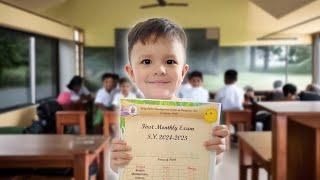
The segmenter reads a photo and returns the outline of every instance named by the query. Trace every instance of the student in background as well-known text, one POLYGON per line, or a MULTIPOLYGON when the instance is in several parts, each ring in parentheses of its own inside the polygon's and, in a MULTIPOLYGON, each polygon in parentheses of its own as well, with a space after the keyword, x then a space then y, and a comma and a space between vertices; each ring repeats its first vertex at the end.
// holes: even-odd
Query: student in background
POLYGON ((244 97, 244 103, 247 104, 254 104, 255 102, 255 96, 254 89, 250 86, 245 86, 244 89, 245 92, 244 97))
POLYGON ((94 128, 95 126, 95 131, 99 131, 97 132, 101 131, 99 130, 102 124, 103 120, 103 111, 108 110, 113 110, 112 101, 113 97, 117 90, 116 90, 118 78, 118 75, 110 73, 104 73, 101 78, 103 86, 102 88, 98 90, 94 103, 97 108, 97 110, 95 113, 93 124, 94 128))
POLYGON ((222 110, 241 110, 243 109, 244 97, 244 91, 236 85, 238 74, 236 70, 230 69, 225 72, 224 77, 225 86, 217 92, 215 97, 215 101, 218 102, 222 103, 222 110))
POLYGON ((180 88, 177 95, 180 99, 181 98, 185 97, 188 90, 192 88, 191 84, 190 83, 190 74, 187 74, 186 77, 188 78, 184 78, 184 79, 180 88))
POLYGON ((280 80, 276 80, 275 82, 274 80, 273 87, 273 91, 272 89, 271 93, 267 94, 266 100, 271 101, 278 101, 283 99, 284 97, 282 90, 283 82, 280 80))
POLYGON ((102 81, 103 87, 100 89, 98 91, 94 102, 97 107, 102 110, 111 109, 112 109, 112 101, 113 97, 116 92, 117 83, 118 79, 118 75, 109 73, 106 73, 102 75, 102 81))
POLYGON ((283 88, 284 99, 282 100, 289 101, 293 101, 298 100, 297 91, 297 87, 293 84, 287 83, 289 84, 285 84, 283 87, 283 88))
POLYGON ((67 88, 70 90, 60 93, 57 99, 58 103, 61 105, 69 105, 73 103, 79 103, 87 101, 91 99, 91 97, 90 93, 86 87, 84 85, 83 78, 79 76, 74 76, 70 81, 67 86, 67 88))
POLYGON ((196 102, 208 102, 209 98, 209 92, 205 89, 202 87, 203 81, 203 76, 201 72, 197 71, 192 71, 194 72, 191 72, 188 79, 190 80, 188 81, 191 86, 191 88, 185 89, 182 98, 188 100, 196 102))
POLYGON ((113 105, 117 107, 118 107, 120 103, 120 100, 121 98, 134 99, 138 97, 133 93, 131 92, 132 86, 132 85, 129 79, 125 78, 120 78, 119 83, 120 88, 120 92, 118 92, 114 95, 113 99, 112 104, 113 105))

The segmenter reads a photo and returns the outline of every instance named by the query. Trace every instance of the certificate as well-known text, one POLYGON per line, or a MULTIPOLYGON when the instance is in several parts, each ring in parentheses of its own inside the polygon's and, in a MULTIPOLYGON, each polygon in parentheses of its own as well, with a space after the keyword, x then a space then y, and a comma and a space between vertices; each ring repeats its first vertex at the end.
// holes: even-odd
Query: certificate
POLYGON ((200 103, 180 101, 157 100, 143 99, 120 99, 120 138, 127 141, 128 145, 132 147, 132 154, 133 158, 127 166, 120 170, 120 180, 127 180, 139 179, 150 180, 181 180, 190 179, 199 180, 214 179, 215 153, 205 149, 204 142, 212 138, 212 128, 219 123, 220 111, 220 103, 200 103))

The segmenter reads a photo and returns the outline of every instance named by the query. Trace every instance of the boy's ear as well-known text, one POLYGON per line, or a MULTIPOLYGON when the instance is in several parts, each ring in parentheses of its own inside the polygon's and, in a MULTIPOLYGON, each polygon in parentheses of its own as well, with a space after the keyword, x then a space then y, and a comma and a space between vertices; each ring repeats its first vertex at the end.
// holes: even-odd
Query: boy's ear
POLYGON ((133 70, 131 65, 130 64, 126 64, 124 68, 124 69, 129 77, 131 81, 131 82, 135 82, 135 80, 133 70))
POLYGON ((187 73, 189 70, 189 65, 188 64, 184 64, 182 71, 182 77, 184 78, 187 73))

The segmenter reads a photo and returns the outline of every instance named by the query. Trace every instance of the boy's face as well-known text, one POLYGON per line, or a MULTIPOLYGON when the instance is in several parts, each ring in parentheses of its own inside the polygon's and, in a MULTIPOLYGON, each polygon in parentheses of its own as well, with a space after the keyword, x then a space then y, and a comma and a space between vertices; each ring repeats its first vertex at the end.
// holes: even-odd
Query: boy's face
POLYGON ((114 87, 114 81, 111 77, 109 78, 105 78, 103 81, 103 87, 104 87, 106 91, 111 91, 114 87))
POLYGON ((127 95, 128 95, 131 90, 131 84, 127 82, 125 82, 120 85, 120 90, 122 94, 127 95))
POLYGON ((139 40, 132 48, 130 57, 131 61, 131 65, 127 64, 125 68, 128 74, 131 79, 144 94, 145 98, 156 99, 174 99, 176 91, 178 90, 181 84, 183 79, 187 72, 189 68, 189 66, 185 64, 185 51, 183 46, 181 42, 175 39, 171 40, 166 38, 159 37, 156 42, 152 36, 146 44, 142 44, 139 40))
POLYGON ((192 87, 197 88, 195 87, 200 87, 202 84, 202 79, 199 77, 193 77, 189 80, 189 84, 190 83, 192 87))

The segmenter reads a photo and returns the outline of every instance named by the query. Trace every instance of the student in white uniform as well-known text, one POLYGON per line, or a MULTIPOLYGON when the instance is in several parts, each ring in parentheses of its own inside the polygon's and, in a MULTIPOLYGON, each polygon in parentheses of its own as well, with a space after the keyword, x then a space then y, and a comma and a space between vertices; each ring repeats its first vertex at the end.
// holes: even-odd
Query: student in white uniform
POLYGON ((244 91, 240 88, 236 86, 237 78, 238 74, 236 70, 230 69, 225 72, 224 77, 225 86, 216 93, 215 97, 215 101, 221 103, 222 103, 222 110, 241 110, 243 109, 244 95, 244 91))
POLYGON ((129 99, 133 99, 137 98, 135 94, 131 92, 132 86, 132 85, 129 79, 125 78, 121 78, 119 81, 120 88, 120 92, 117 92, 114 96, 112 103, 112 105, 116 106, 117 108, 120 104, 120 99, 123 98, 129 99))
POLYGON ((102 88, 98 90, 94 103, 97 108, 97 110, 95 113, 94 122, 93 120, 93 125, 95 128, 99 128, 102 124, 103 120, 103 111, 108 110, 113 110, 112 101, 113 98, 115 93, 116 93, 117 82, 119 78, 118 79, 118 75, 109 73, 106 73, 102 75, 102 82, 103 86, 102 88))
POLYGON ((201 72, 197 71, 194 71, 190 73, 189 78, 189 82, 191 86, 191 87, 184 90, 182 98, 188 100, 195 102, 208 102, 209 98, 209 94, 208 90, 207 90, 202 87, 203 81, 203 76, 201 72))

